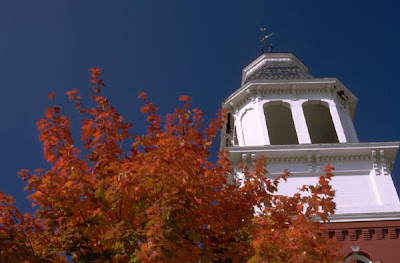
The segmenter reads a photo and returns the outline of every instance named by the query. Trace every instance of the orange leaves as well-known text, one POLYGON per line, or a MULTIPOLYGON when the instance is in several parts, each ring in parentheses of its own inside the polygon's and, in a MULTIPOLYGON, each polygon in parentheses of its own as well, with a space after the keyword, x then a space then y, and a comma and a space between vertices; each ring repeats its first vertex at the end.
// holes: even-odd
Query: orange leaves
POLYGON ((37 168, 36 170, 35 168, 35 173, 39 174, 43 173, 44 170, 41 168, 37 168))
POLYGON ((78 109, 81 107, 81 103, 80 100, 81 98, 77 89, 74 89, 74 90, 66 92, 66 96, 67 95, 69 100, 71 101, 75 101, 75 108, 78 109))
POLYGON ((185 96, 180 96, 179 99, 179 101, 183 101, 191 103, 192 101, 192 100, 189 96, 183 95, 185 96))
POLYGON ((149 105, 146 105, 142 107, 141 106, 140 111, 144 114, 148 113, 150 109, 149 105))
POLYGON ((13 205, 14 199, 6 195, 0 191, 0 261, 5 262, 21 262, 22 259, 33 261, 40 259, 39 254, 34 253, 37 246, 35 246, 35 242, 29 242, 39 235, 41 230, 39 226, 40 222, 39 222, 29 214, 22 215, 17 208, 13 205))
POLYGON ((69 118, 61 114, 61 109, 55 106, 46 109, 45 117, 37 123, 45 157, 50 164, 50 170, 37 169, 34 175, 25 170, 19 173, 27 183, 27 190, 32 191, 30 197, 36 209, 33 216, 22 216, 12 204, 15 200, 0 193, 0 247, 6 244, 9 258, 0 257, 0 261, 18 262, 10 251, 18 247, 24 260, 42 262, 51 259, 55 262, 65 260, 59 255, 72 254, 76 261, 88 261, 88 257, 95 262, 125 262, 129 260, 147 262, 209 262, 230 261, 234 262, 293 261, 313 262, 312 257, 322 261, 328 257, 335 258, 335 246, 315 233, 322 231, 319 224, 310 220, 312 216, 320 216, 323 220, 334 211, 333 192, 330 185, 332 167, 327 167, 326 173, 315 186, 305 186, 292 197, 275 195, 280 183, 290 175, 287 170, 278 178, 272 179, 267 177, 266 158, 260 157, 250 169, 243 164, 239 164, 239 172, 235 174, 227 152, 220 152, 215 163, 209 160, 211 144, 226 120, 222 110, 206 129, 202 129, 203 111, 191 107, 191 99, 187 96, 179 97, 183 104, 170 114, 163 117, 157 113, 157 107, 149 100, 144 92, 139 93, 139 98, 145 102, 141 110, 146 116, 148 131, 143 135, 133 135, 130 131, 132 124, 126 121, 109 102, 107 98, 99 95, 104 84, 101 78, 101 69, 93 68, 90 76, 93 87, 92 102, 94 106, 86 109, 77 90, 67 92, 68 99, 73 101, 81 118, 81 142, 73 142, 69 118), (13 234, 18 239, 2 241, 3 235, 13 234), (125 153, 124 142, 132 145, 129 154, 125 153))
POLYGON ((139 92, 138 98, 145 100, 147 100, 147 94, 144 92, 139 92))
POLYGON ((45 118, 48 119, 52 119, 54 117, 54 113, 53 108, 47 107, 45 110, 45 118))
MULTIPOLYGON (((256 253, 250 258, 249 262, 256 262, 263 261, 273 262, 277 261, 282 262, 339 262, 341 258, 337 250, 338 244, 328 238, 323 238, 322 233, 326 231, 319 222, 309 220, 300 213, 295 220, 279 223, 278 218, 275 214, 266 215, 262 213, 256 223, 256 229, 252 244, 256 253)), ((285 218, 291 214, 289 214, 284 217, 285 218)))
MULTIPOLYGON (((104 82, 100 79, 100 77, 102 74, 102 69, 100 68, 90 68, 91 76, 91 83, 94 84, 101 86, 105 86, 104 82)), ((99 92, 99 89, 98 91, 95 92, 99 92)))
POLYGON ((225 115, 225 110, 219 110, 217 114, 217 119, 211 121, 208 128, 204 131, 207 136, 211 139, 213 139, 215 138, 217 133, 222 127, 224 123, 224 121, 223 119, 225 115))
POLYGON ((93 90, 96 91, 94 92, 98 94, 101 93, 101 89, 97 87, 93 87, 93 90))
MULTIPOLYGON (((334 203, 331 201, 335 192, 330 189, 330 175, 321 176, 317 185, 313 186, 303 186, 294 196, 286 196, 263 194, 263 199, 257 199, 254 201, 264 200, 264 205, 260 207, 258 214, 255 219, 255 231, 253 237, 252 245, 255 252, 251 257, 249 262, 269 261, 296 262, 336 262, 341 258, 337 251, 338 245, 329 239, 322 238, 320 233, 325 231, 319 222, 313 221, 313 216, 319 216, 322 220, 326 220, 328 215, 334 212, 334 203)), ((279 186, 279 180, 273 180, 265 179, 263 184, 267 186, 268 192, 273 193, 279 186)), ((260 194, 264 193, 261 189, 255 190, 254 185, 245 182, 243 188, 258 192, 260 194)), ((245 171, 244 176, 253 181, 255 180, 254 175, 245 171)), ((280 179, 285 179, 289 175, 285 172, 280 179)), ((263 173, 262 169, 256 168, 257 173, 263 173)), ((260 181, 264 180, 260 177, 258 177, 260 181)), ((333 169, 328 167, 327 170, 333 169)))
POLYGON ((98 96, 97 97, 96 95, 95 100, 97 103, 98 107, 100 107, 104 109, 105 109, 109 107, 108 99, 104 97, 98 96))
POLYGON ((52 92, 48 94, 48 98, 51 100, 55 100, 54 99, 55 96, 53 92, 52 92))
POLYGON ((77 89, 74 89, 74 90, 66 92, 67 97, 68 95, 69 100, 73 101, 79 99, 80 99, 79 92, 77 89))
POLYGON ((330 163, 328 163, 325 168, 325 173, 329 174, 333 171, 331 170, 335 170, 333 169, 335 168, 331 167, 330 163))

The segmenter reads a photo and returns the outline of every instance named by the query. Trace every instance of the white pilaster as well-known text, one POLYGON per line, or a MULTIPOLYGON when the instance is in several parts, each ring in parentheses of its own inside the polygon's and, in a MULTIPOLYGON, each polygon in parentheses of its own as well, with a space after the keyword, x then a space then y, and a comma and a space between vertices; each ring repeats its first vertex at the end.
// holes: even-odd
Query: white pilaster
POLYGON ((380 149, 379 154, 380 167, 381 172, 377 175, 375 172, 374 177, 376 185, 379 190, 380 198, 381 201, 384 206, 397 206, 400 204, 399 200, 392 178, 388 172, 387 171, 386 163, 385 158, 385 151, 380 149))

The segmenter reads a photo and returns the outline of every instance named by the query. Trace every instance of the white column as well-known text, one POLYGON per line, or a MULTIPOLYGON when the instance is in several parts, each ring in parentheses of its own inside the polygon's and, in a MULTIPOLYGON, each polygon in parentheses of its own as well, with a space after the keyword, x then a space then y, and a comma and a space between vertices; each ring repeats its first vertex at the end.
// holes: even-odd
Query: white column
POLYGON ((264 145, 270 145, 270 142, 269 135, 266 123, 265 115, 264 110, 264 104, 268 102, 266 101, 257 101, 257 108, 259 116, 259 121, 260 119, 259 125, 260 123, 260 129, 263 136, 264 145))
POLYGON ((302 103, 306 100, 299 100, 295 101, 291 100, 288 100, 284 102, 288 102, 290 104, 292 116, 298 139, 300 145, 301 144, 311 144, 311 141, 303 110, 302 105, 302 103))
POLYGON ((342 124, 340 118, 335 102, 332 100, 325 100, 321 100, 327 103, 328 103, 330 112, 332 119, 337 135, 340 144, 341 143, 346 143, 347 141, 342 124))

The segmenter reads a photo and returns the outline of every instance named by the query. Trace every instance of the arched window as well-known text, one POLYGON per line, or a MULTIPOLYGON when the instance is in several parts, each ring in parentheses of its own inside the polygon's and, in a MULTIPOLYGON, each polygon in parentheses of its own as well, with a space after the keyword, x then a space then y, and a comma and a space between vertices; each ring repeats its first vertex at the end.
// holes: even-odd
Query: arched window
POLYGON ((370 258, 369 260, 366 256, 360 255, 353 255, 355 254, 348 256, 346 259, 345 263, 351 263, 349 262, 360 263, 371 263, 370 258))
POLYGON ((310 101, 303 105, 303 109, 311 141, 313 144, 322 143, 338 143, 338 139, 337 135, 332 119, 329 108, 321 103, 320 101, 310 101))
POLYGON ((230 113, 227 114, 227 119, 225 137, 225 146, 229 147, 238 145, 237 133, 235 124, 234 123, 234 118, 232 114, 230 113))
POLYGON ((290 105, 279 101, 280 102, 269 102, 264 105, 264 112, 269 136, 270 144, 273 145, 281 145, 298 144, 298 140, 292 116, 291 112, 290 105))

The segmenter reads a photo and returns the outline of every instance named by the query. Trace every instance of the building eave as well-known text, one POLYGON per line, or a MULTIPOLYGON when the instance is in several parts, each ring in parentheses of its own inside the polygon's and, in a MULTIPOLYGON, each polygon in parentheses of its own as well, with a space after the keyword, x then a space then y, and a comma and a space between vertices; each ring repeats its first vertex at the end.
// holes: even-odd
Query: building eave
POLYGON ((283 145, 276 145, 254 146, 239 146, 227 147, 224 149, 230 152, 257 151, 277 151, 281 152, 290 153, 294 151, 313 150, 323 150, 330 149, 334 150, 343 149, 359 149, 384 148, 398 148, 400 144, 400 141, 394 141, 390 142, 369 142, 347 143, 335 143, 313 144, 305 144, 283 145))
POLYGON ((360 222, 379 221, 383 221, 400 220, 400 211, 386 212, 382 212, 376 211, 378 212, 364 213, 358 213, 336 214, 329 216, 330 223, 345 222, 360 222))
POLYGON ((251 94, 263 92, 290 93, 300 93, 304 94, 315 93, 325 93, 333 94, 342 89, 348 97, 347 103, 348 103, 352 118, 354 115, 358 100, 356 96, 336 78, 314 78, 315 79, 269 80, 263 80, 251 81, 247 83, 230 95, 222 104, 225 109, 237 108, 244 104, 251 98, 251 94))
POLYGON ((400 143, 399 140, 395 142, 374 142, 352 143, 337 143, 315 144, 282 145, 249 146, 243 146, 226 147, 223 149, 230 153, 230 157, 232 161, 240 161, 243 154, 254 154, 255 159, 262 156, 272 159, 275 158, 284 158, 288 159, 299 158, 306 158, 309 152, 319 152, 322 158, 327 158, 327 160, 345 156, 364 156, 367 158, 371 158, 371 152, 375 150, 378 154, 382 150, 384 151, 385 159, 390 162, 394 161, 396 157, 400 143))

